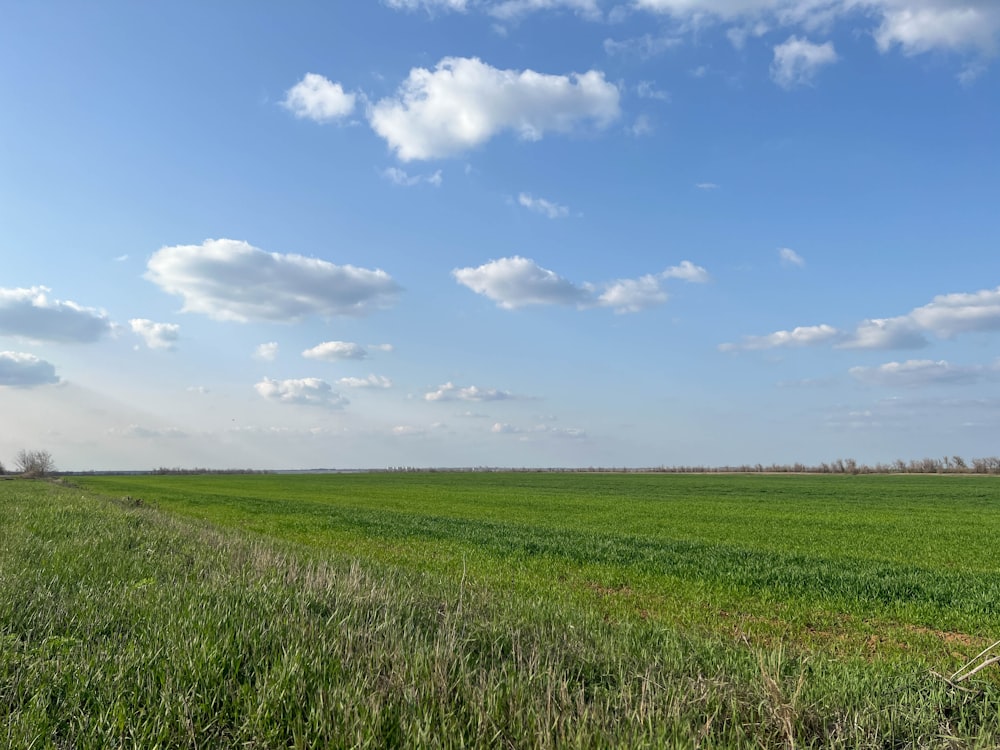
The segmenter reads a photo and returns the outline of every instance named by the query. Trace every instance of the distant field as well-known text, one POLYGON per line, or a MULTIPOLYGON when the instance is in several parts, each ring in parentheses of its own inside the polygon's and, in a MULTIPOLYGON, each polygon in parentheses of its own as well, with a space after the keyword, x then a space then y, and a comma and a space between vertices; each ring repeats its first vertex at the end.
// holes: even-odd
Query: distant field
POLYGON ((27 482, 0 483, 0 512, 10 521, 0 535, 0 714, 19 741, 42 731, 41 746, 102 746, 130 735, 167 746, 422 746, 879 747, 997 746, 1000 742, 1000 665, 955 688, 931 672, 949 675, 1000 637, 1000 479, 963 476, 822 476, 416 473, 410 474, 147 476, 74 478, 77 489, 27 482), (63 687, 39 701, 39 686, 92 670, 85 687, 63 687), (120 715, 94 719, 106 701, 119 706, 120 715), (136 649, 126 665, 113 644, 136 649), (166 701, 188 702, 187 719, 166 701))

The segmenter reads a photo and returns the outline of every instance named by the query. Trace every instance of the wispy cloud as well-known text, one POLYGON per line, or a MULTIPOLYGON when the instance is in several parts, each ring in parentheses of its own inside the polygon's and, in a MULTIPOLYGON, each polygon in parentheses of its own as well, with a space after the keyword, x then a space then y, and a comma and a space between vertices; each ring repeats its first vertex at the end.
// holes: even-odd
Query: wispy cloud
POLYGON ((521 192, 518 197, 518 204, 533 212, 541 214, 550 219, 564 218, 569 216, 570 211, 567 206, 561 205, 542 198, 535 198, 530 194, 521 192))
POLYGON ((797 252, 790 248, 783 247, 778 250, 779 258, 782 264, 786 266, 805 267, 805 261, 797 252))

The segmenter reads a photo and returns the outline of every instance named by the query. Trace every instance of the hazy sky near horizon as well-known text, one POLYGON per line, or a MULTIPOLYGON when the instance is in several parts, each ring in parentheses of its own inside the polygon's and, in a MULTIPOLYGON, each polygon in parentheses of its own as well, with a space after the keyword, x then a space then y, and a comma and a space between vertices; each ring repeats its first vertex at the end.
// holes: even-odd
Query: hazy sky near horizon
POLYGON ((10 464, 18 448, 47 448, 61 469, 142 469, 165 466, 282 468, 420 466, 656 466, 997 455, 1000 407, 1000 3, 987 0, 363 0, 332 3, 7 2, 0 14, 0 460, 10 464))

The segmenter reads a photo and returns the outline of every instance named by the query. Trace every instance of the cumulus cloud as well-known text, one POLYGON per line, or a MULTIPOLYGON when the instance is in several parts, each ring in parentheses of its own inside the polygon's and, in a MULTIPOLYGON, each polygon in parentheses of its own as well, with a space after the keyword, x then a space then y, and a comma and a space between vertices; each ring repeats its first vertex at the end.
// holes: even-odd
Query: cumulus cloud
POLYGON ((788 89, 811 84, 815 76, 822 67, 836 62, 838 58, 832 42, 816 44, 792 35, 783 43, 774 47, 773 52, 774 56, 771 68, 771 78, 782 88, 788 89))
POLYGON ((678 279, 693 283, 707 283, 710 279, 709 275, 706 269, 687 260, 683 260, 680 264, 668 268, 659 275, 665 279, 678 279))
POLYGON ((132 332, 142 337, 148 348, 170 350, 174 349, 179 336, 180 325, 175 324, 157 323, 147 319, 131 319, 129 322, 132 332))
POLYGON ((943 384, 964 384, 978 382, 987 378, 996 379, 1000 374, 1000 367, 976 365, 968 366, 953 365, 945 360, 908 360, 904 362, 890 362, 874 367, 852 367, 849 372, 855 379, 868 384, 882 386, 900 386, 913 387, 943 384))
POLYGON ((482 144, 504 131, 514 131, 522 140, 539 141, 547 132, 568 133, 587 120, 603 128, 619 116, 619 90, 595 69, 582 74, 550 75, 528 70, 521 71, 497 69, 476 58, 449 57, 441 60, 433 70, 413 68, 395 96, 378 101, 369 112, 369 123, 402 161, 422 160, 454 156, 482 144))
POLYGON ((498 303, 500 307, 508 309, 547 304, 574 305, 580 308, 595 307, 611 307, 617 312, 635 312, 666 302, 667 294, 661 287, 662 281, 673 278, 693 282, 703 282, 708 280, 707 270, 688 261, 671 267, 659 274, 649 274, 636 279, 620 279, 598 286, 588 283, 576 284, 540 266, 530 259, 515 256, 492 261, 476 268, 455 269, 452 273, 458 282, 498 303))
POLYGON ((355 388, 364 388, 387 389, 393 386, 392 380, 387 377, 374 374, 370 374, 367 378, 349 377, 340 378, 336 384, 346 387, 355 388))
POLYGON ((334 390, 331 385, 322 379, 310 378, 276 380, 265 377, 262 381, 258 382, 254 387, 258 394, 267 399, 281 403, 314 406, 336 409, 342 408, 349 404, 348 400, 334 390))
POLYGON ((475 386, 460 387, 448 382, 425 394, 424 399, 428 401, 453 401, 458 400, 479 402, 509 400, 515 398, 510 392, 489 388, 482 388, 475 386))
POLYGON ((746 336, 741 344, 721 344, 720 349, 727 351, 742 349, 759 349, 829 343, 843 349, 914 349, 928 345, 927 333, 943 338, 950 338, 962 333, 1000 331, 1000 287, 969 293, 955 293, 935 296, 929 304, 915 308, 906 314, 894 317, 867 319, 858 324, 854 331, 845 331, 827 325, 798 327, 792 331, 780 331, 763 336, 746 336))
POLYGON ((907 56, 938 49, 958 50, 973 49, 986 54, 995 54, 998 34, 1000 34, 1000 6, 991 0, 970 0, 956 2, 945 0, 928 0, 903 2, 899 0, 882 0, 882 23, 874 35, 879 49, 882 53, 898 45, 907 56))
POLYGON ((294 321, 306 316, 362 315, 392 303, 400 289, 387 272, 334 264, 324 260, 291 254, 268 253, 243 241, 224 239, 210 240, 198 245, 184 245, 165 247, 154 253, 148 262, 145 277, 168 293, 181 296, 184 300, 183 311, 201 313, 219 320, 238 321, 294 321))
POLYGON ((656 276, 648 274, 636 279, 625 279, 614 281, 607 285, 605 291, 597 298, 600 306, 611 307, 618 313, 635 313, 665 303, 669 297, 661 285, 661 278, 656 276))
POLYGON ((282 105, 298 118, 311 120, 321 123, 331 122, 346 117, 352 113, 355 107, 356 94, 345 92, 341 84, 333 82, 321 75, 308 72, 302 80, 287 91, 282 105))
POLYGON ((0 354, 0 387, 28 387, 58 383, 60 379, 56 376, 54 366, 48 362, 28 353, 23 353, 3 350, 0 354))
POLYGON ((340 341, 324 342, 302 352, 303 357, 314 359, 329 360, 358 360, 365 359, 368 355, 367 351, 357 343, 340 341))
POLYGON ((382 176, 390 182, 395 185, 403 187, 411 187, 423 183, 438 187, 443 183, 442 171, 438 170, 428 175, 410 175, 405 171, 396 167, 390 167, 382 171, 382 176))
POLYGON ((570 212, 567 206, 560 205, 542 198, 535 198, 531 195, 527 193, 520 193, 518 197, 518 203, 529 210, 543 215, 550 219, 563 218, 568 217, 570 212))
POLYGON ((267 342, 258 345, 255 350, 254 355, 255 358, 263 361, 273 361, 276 359, 279 349, 279 344, 276 342, 267 342))
POLYGON ((913 320, 906 316, 878 319, 868 319, 861 322, 852 334, 847 335, 836 345, 841 348, 858 349, 904 349, 921 348, 926 345, 927 341, 913 320))
POLYGON ((960 333, 978 331, 993 331, 1000 330, 1000 287, 971 293, 955 293, 936 296, 926 305, 917 308, 910 312, 908 317, 918 326, 943 337, 950 337, 960 333))
POLYGON ((531 305, 547 304, 584 305, 592 298, 591 290, 577 285, 538 265, 532 260, 518 256, 491 261, 478 267, 456 269, 451 272, 459 283, 496 302, 504 309, 514 309, 531 305))
POLYGON ((0 288, 0 335, 12 336, 37 341, 46 341, 60 343, 86 343, 93 342, 112 330, 112 323, 104 311, 82 306, 74 302, 49 298, 50 289, 42 285, 28 288, 0 288))
POLYGON ((778 250, 779 257, 782 264, 788 266, 805 267, 805 260, 794 250, 790 248, 784 247, 778 250))

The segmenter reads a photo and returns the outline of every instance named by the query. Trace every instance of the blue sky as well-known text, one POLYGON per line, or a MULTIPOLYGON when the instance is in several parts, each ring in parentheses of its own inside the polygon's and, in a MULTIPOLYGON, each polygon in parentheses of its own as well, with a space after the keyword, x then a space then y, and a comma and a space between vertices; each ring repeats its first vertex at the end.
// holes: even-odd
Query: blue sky
POLYGON ((341 3, 8 3, 0 13, 0 458, 9 464, 19 448, 47 448, 61 469, 138 469, 174 466, 281 468, 419 466, 657 466, 996 455, 1000 409, 1000 4, 988 0, 361 0, 341 3))

